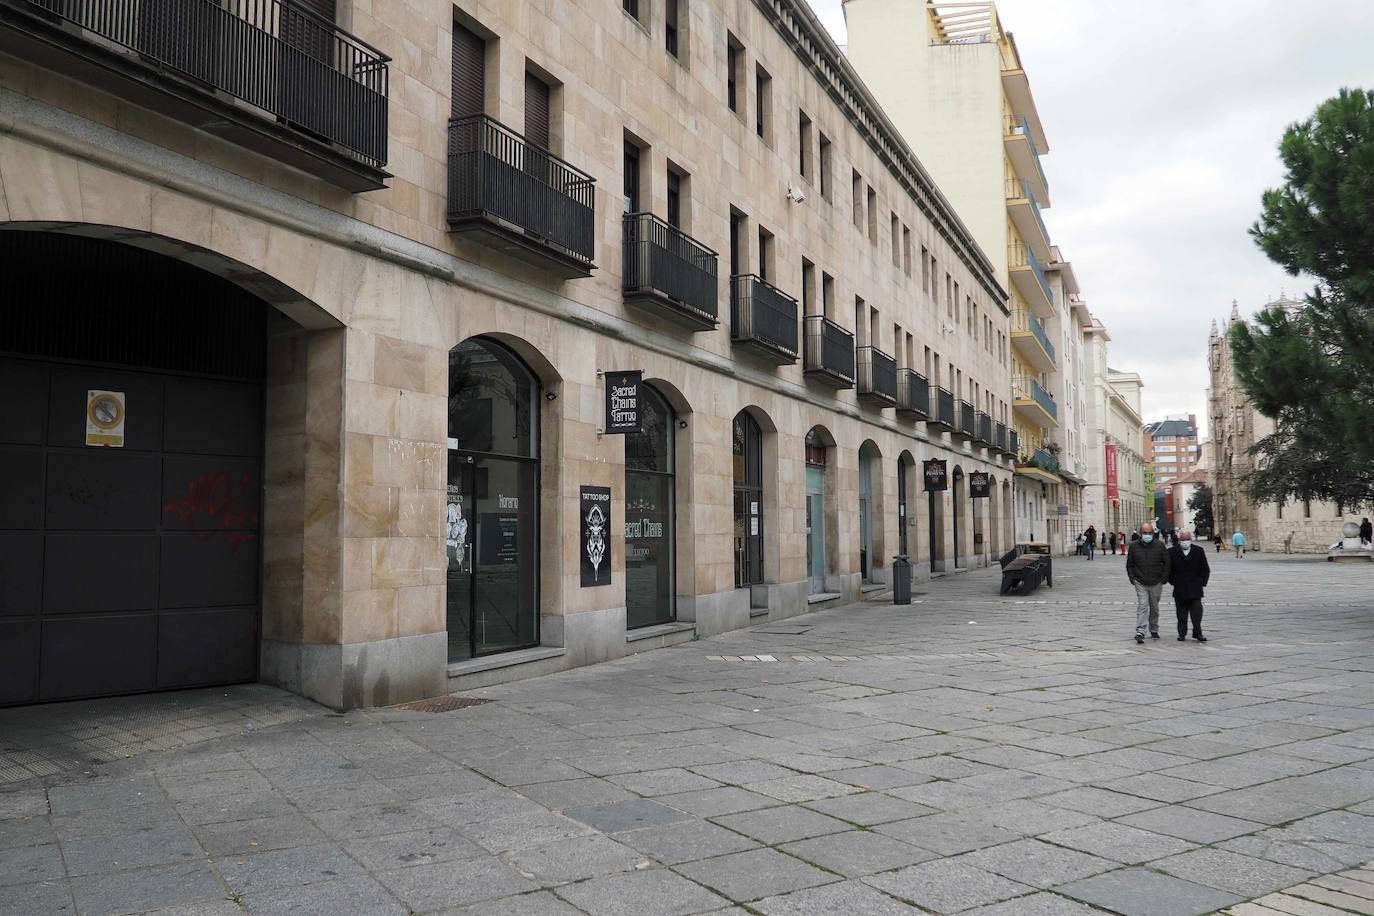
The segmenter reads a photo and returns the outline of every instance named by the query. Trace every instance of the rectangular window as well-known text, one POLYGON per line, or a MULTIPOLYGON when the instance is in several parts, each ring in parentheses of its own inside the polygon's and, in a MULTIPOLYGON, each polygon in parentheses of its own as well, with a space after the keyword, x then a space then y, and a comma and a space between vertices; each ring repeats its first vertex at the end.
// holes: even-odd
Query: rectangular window
POLYGON ((877 205, 876 191, 869 185, 866 192, 866 202, 868 213, 868 230, 870 243, 876 245, 878 240, 877 205))
POLYGON ((730 110, 740 114, 741 108, 739 101, 739 85, 742 80, 743 54, 743 47, 732 34, 727 33, 727 102, 730 110))
POLYGON ((861 176, 856 170, 852 170, 852 184, 853 218, 854 224, 861 232, 864 226, 863 211, 863 184, 861 176))
POLYGON ((815 315, 815 272, 814 265, 807 259, 802 260, 802 293, 803 315, 815 315))
POLYGON ((760 225, 758 233, 759 250, 758 255, 758 273, 761 279, 770 283, 775 276, 773 260, 774 252, 774 236, 760 225))
POLYGON ((664 0, 665 24, 664 38, 666 51, 674 57, 678 57, 679 33, 678 24, 679 0, 664 0))
POLYGON ((952 319, 954 318, 955 301, 953 293, 952 283, 953 283, 951 275, 946 271, 944 287, 945 301, 947 308, 947 316, 952 319))
POLYGON ((484 110, 485 92, 485 41, 475 33, 456 22, 453 27, 452 40, 451 117, 458 118, 482 114, 484 110))
POLYGON ((828 274, 822 273, 822 299, 823 315, 833 320, 834 316, 834 279, 828 274))
POLYGON ((832 152, 831 142, 822 132, 819 136, 819 182, 821 196, 828 201, 831 200, 831 189, 830 184, 832 152))
POLYGON ((909 228, 904 225, 902 227, 902 246, 903 268, 904 273, 909 279, 912 275, 912 247, 911 232, 909 228))
POLYGON ((771 77, 763 67, 756 65, 756 77, 755 81, 756 97, 756 134, 766 142, 771 142, 771 77))
POLYGON ((811 180, 811 168, 810 157, 812 138, 812 122, 805 113, 799 111, 799 120, 798 137, 799 147, 798 160, 800 176, 804 179, 811 180))
POLYGON ((525 75, 525 138, 528 143, 541 149, 550 150, 550 86, 534 74, 527 71, 525 75))
POLYGON ((922 277, 922 292, 930 293, 931 266, 932 260, 929 255, 928 249, 922 244, 920 253, 921 255, 922 277))
POLYGON ((676 228, 682 228, 682 176, 670 167, 667 173, 666 193, 667 213, 667 220, 670 225, 676 228))
POLYGON ((894 210, 890 215, 891 248, 892 260, 894 267, 900 267, 900 222, 894 210))
POLYGON ((638 21, 640 14, 640 7, 639 0, 622 0, 623 10, 638 21))
POLYGON ((641 211, 640 200, 640 147, 626 139, 624 144, 623 159, 623 200, 625 213, 636 213, 641 211))
POLYGON ((862 298, 856 296, 854 308, 854 329, 856 346, 868 346, 870 337, 868 317, 866 304, 862 298))
POLYGON ((745 256, 743 250, 746 217, 738 211, 732 208, 730 213, 729 260, 731 277, 744 273, 745 256))

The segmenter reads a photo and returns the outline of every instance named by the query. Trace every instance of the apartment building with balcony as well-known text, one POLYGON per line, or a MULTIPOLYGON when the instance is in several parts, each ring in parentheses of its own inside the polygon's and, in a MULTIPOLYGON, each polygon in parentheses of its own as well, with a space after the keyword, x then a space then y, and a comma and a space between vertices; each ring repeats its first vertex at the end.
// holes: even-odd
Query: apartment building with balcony
POLYGON ((1 508, 0 704, 262 680, 339 707, 387 704, 593 662, 845 601, 886 585, 893 555, 910 555, 920 578, 987 563, 1010 544, 1015 427, 1010 396, 1009 299, 999 250, 988 255, 803 0, 588 1, 572 18, 520 0, 460 0, 455 4, 243 4, 0 0, 0 248, 6 267, 0 322, 0 388, 14 406, 0 455, 22 498, 1 508), (946 489, 926 491, 925 461, 943 462, 946 489))
POLYGON ((1156 488, 1163 489, 1175 479, 1188 474, 1196 467, 1200 457, 1200 449, 1196 416, 1189 414, 1168 416, 1161 420, 1146 424, 1143 428, 1143 452, 1146 463, 1152 466, 1156 488))
POLYGON ((1013 35, 1005 29, 993 2, 939 4, 933 0, 847 0, 845 7, 849 57, 921 157, 993 261, 999 278, 1010 294, 1010 387, 1013 407, 1012 424, 1019 441, 1015 527, 1017 540, 1052 541, 1062 550, 1068 529, 1059 507, 1068 507, 1061 466, 1063 336, 1070 310, 1052 268, 1057 257, 1042 213, 1050 204, 1049 184, 1041 159, 1050 148, 1013 35))

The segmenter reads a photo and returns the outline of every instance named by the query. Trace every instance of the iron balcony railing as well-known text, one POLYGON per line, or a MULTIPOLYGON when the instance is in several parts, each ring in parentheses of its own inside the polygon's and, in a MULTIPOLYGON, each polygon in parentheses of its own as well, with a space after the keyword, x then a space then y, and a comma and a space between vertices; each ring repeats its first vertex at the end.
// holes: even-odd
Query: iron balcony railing
POLYGON ((1019 437, 1017 432, 1013 429, 1007 429, 1007 454, 1013 456, 1019 454, 1019 437))
POLYGON ((997 452, 1006 455, 1007 451, 1008 440, 1007 435, 1008 430, 1004 423, 999 422, 995 424, 993 445, 997 452))
POLYGON ((1005 178, 1005 195, 1007 200, 1026 199, 1042 234, 1042 238, 1049 239, 1050 237, 1039 204, 1028 182, 1023 179, 1015 178, 1005 178))
POLYGON ((731 338, 734 343, 748 347, 780 364, 794 363, 799 355, 798 301, 754 274, 742 274, 731 277, 731 338))
POLYGON ((901 369, 898 374, 897 411, 924 419, 929 416, 930 406, 930 392, 928 380, 925 376, 911 369, 901 369))
POLYGON ((895 406, 897 402, 897 369, 895 359, 873 346, 857 347, 857 394, 862 399, 885 406, 895 406))
POLYGON ((714 328, 718 322, 717 254, 674 226, 652 214, 642 212, 624 215, 623 290, 626 301, 667 307, 664 316, 699 330, 714 328))
POLYGON ((1012 331, 1029 331, 1041 345, 1052 362, 1057 360, 1056 351, 1046 332, 1043 321, 1026 309, 1017 309, 1013 314, 1012 331))
POLYGON ((956 432, 960 435, 971 440, 976 436, 976 411, 974 405, 968 401, 960 400, 957 405, 956 421, 957 419, 956 432))
POLYGON ((1060 473, 1061 467, 1058 458, 1051 452, 1043 448, 1037 447, 1032 451, 1030 458, 1030 463, 1035 466, 1054 474, 1060 473))
POLYGON ((450 120, 448 150, 448 223, 453 230, 497 228, 522 236, 524 242, 546 247, 554 256, 590 271, 595 251, 594 179, 546 150, 534 145, 500 122, 486 115, 472 115, 450 120))
POLYGON ((993 425, 991 416, 982 412, 978 412, 977 416, 976 437, 979 442, 990 447, 994 445, 993 432, 993 425))
POLYGON ((1024 243, 1018 242, 1009 245, 1008 254, 1009 266, 1013 268, 1029 266, 1034 274, 1048 302, 1053 306, 1055 302, 1054 294, 1048 283, 1044 273, 1043 268, 1035 254, 1024 243))
POLYGON ((1024 377, 1013 378, 1014 398, 1024 400, 1033 400, 1040 406, 1053 418, 1057 419, 1057 404, 1051 396, 1034 378, 1024 377))
POLYGON ((935 414, 932 418, 933 422, 947 430, 953 430, 956 424, 955 411, 955 401, 953 393, 942 387, 937 387, 932 406, 935 408, 935 414))
POLYGON ((1024 138, 1032 155, 1031 158, 1035 165, 1042 187, 1049 187, 1040 158, 1041 154, 1036 145, 1033 133, 1029 127, 1027 119, 1023 116, 1010 115, 1006 120, 1005 125, 1006 134, 1010 136, 1020 136, 1024 138))
POLYGON ((804 317, 804 359, 803 366, 805 374, 826 382, 838 388, 852 387, 855 381, 855 352, 853 335, 835 322, 819 314, 804 317))
POLYGON ((93 44, 108 42, 136 53, 142 60, 252 105, 307 134, 337 146, 364 163, 380 169, 387 161, 388 56, 291 0, 0 0, 6 6, 43 12, 84 29, 93 44))

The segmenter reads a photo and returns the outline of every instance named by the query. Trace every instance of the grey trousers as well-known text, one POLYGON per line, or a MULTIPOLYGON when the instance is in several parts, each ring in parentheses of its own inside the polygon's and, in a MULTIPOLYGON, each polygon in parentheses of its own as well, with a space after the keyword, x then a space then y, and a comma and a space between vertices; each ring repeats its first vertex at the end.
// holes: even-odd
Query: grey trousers
POLYGON ((1136 633, 1140 635, 1146 635, 1147 625, 1150 633, 1157 633, 1159 628, 1159 604, 1162 593, 1162 584, 1148 586, 1136 581, 1134 585, 1137 598, 1137 616, 1136 633))

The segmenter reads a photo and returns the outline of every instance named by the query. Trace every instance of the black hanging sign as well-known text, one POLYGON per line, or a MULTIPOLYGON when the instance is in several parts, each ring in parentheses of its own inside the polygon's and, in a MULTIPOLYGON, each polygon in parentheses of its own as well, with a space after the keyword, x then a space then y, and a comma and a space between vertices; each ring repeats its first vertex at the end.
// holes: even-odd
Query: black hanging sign
POLYGON ((930 459, 923 462, 924 479, 926 491, 942 491, 948 489, 947 478, 947 462, 942 459, 930 459))
POLYGON ((609 487, 581 486, 580 491, 580 525, 581 587, 603 586, 611 584, 611 491, 609 487))
POLYGON ((990 498, 989 473, 982 471, 973 471, 969 473, 970 498, 990 498))
POLYGON ((605 390, 605 434, 625 434, 641 432, 640 388, 642 379, 642 371, 632 371, 604 372, 605 390))

